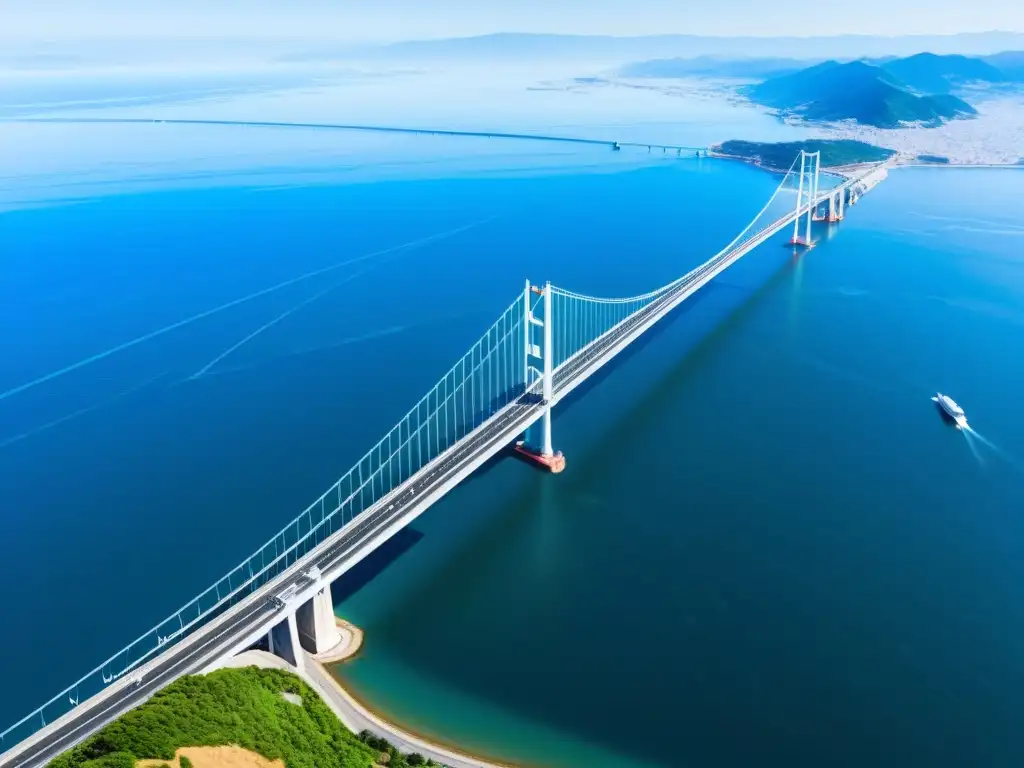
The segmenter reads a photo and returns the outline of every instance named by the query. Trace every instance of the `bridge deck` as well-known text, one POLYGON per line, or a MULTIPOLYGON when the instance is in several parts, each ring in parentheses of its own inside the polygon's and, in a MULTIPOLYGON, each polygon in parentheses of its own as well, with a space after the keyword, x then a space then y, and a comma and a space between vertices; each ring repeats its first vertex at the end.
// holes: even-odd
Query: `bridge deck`
MULTIPOLYGON (((544 406, 532 391, 503 408, 489 419, 268 584, 174 645, 128 676, 116 682, 0 756, 0 767, 25 768, 44 765, 183 675, 200 672, 218 658, 245 649, 295 609, 273 605, 269 598, 294 584, 297 590, 293 606, 310 598, 321 585, 311 583, 304 573, 316 564, 327 582, 333 581, 419 515, 489 459, 498 453, 544 414, 544 406)), ((775 235, 809 209, 809 205, 785 215, 743 243, 706 261, 685 279, 564 362, 554 372, 554 402, 562 399, 664 316, 741 257, 775 235)), ((829 189, 814 202, 815 207, 828 199, 829 189)), ((848 187, 860 179, 850 179, 839 186, 848 187)))
POLYGON ((340 131, 439 136, 466 138, 504 139, 527 141, 555 142, 606 147, 622 147, 645 148, 684 152, 709 152, 708 148, 634 142, 619 142, 609 139, 598 139, 560 135, 490 131, 476 131, 364 124, 321 123, 301 122, 169 118, 165 119, 143 118, 57 117, 27 117, 8 120, 4 122, 55 124, 118 124, 165 125, 252 128, 333 130, 340 131))

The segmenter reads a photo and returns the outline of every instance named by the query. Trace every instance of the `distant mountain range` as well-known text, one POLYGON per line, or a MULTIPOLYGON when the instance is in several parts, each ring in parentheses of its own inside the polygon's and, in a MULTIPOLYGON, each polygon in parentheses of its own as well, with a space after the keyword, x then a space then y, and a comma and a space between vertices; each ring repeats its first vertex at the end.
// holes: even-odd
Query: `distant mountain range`
MULTIPOLYGON (((913 56, 907 59, 894 60, 880 67, 859 60, 843 64, 830 60, 796 72, 771 78, 743 90, 753 101, 776 109, 783 114, 796 115, 809 120, 825 121, 854 120, 862 124, 894 129, 904 123, 919 123, 934 127, 947 120, 976 114, 976 110, 966 102, 948 92, 951 81, 941 73, 967 71, 962 62, 951 62, 944 68, 930 57, 913 56), (936 85, 939 80, 942 92, 927 95, 916 93, 920 86, 936 85), (911 85, 893 73, 893 69, 904 72, 915 85, 911 85)), ((970 72, 978 71, 972 63, 970 72)))
POLYGON ((999 53, 983 57, 983 60, 992 65, 998 69, 1013 80, 1019 82, 1024 82, 1024 51, 1006 51, 999 53))
POLYGON ((725 59, 713 56, 703 56, 694 58, 682 58, 656 59, 631 63, 620 68, 619 76, 631 78, 661 78, 712 77, 746 79, 761 79, 796 72, 808 66, 808 61, 786 58, 753 58, 725 59))
MULTIPOLYGON (((943 35, 848 35, 805 37, 734 37, 669 34, 638 36, 563 35, 507 32, 466 37, 375 43, 339 39, 345 31, 327 28, 321 37, 298 40, 287 36, 253 37, 240 36, 152 37, 113 35, 109 39, 86 37, 79 39, 30 40, 8 35, 0 52, 0 68, 70 68, 94 66, 137 66, 147 63, 240 63, 273 61, 294 63, 399 61, 428 64, 432 61, 584 61, 610 67, 652 59, 715 57, 719 59, 789 59, 812 63, 828 60, 909 56, 920 51, 985 57, 1003 51, 1024 51, 1024 32, 990 32, 943 35)), ((762 72, 759 77, 776 73, 762 72)))
POLYGON ((733 59, 711 56, 646 60, 625 65, 619 71, 619 76, 637 78, 721 77, 763 81, 757 84, 740 88, 740 92, 756 102, 776 109, 779 113, 819 121, 854 120, 862 124, 892 129, 908 122, 936 126, 948 120, 976 115, 976 110, 960 96, 978 87, 1005 89, 1024 87, 1024 51, 1010 51, 978 57, 955 54, 917 53, 905 57, 889 56, 859 59, 842 63, 834 59, 817 62, 787 58, 744 57, 733 59))
POLYGON ((888 56, 906 56, 924 50, 972 55, 985 55, 1004 50, 1024 49, 1024 34, 1009 32, 987 32, 953 35, 927 35, 889 36, 851 35, 812 37, 712 37, 674 34, 630 37, 515 33, 502 33, 460 38, 409 41, 383 45, 324 43, 297 48, 282 58, 292 61, 309 61, 360 58, 368 59, 383 58, 421 61, 479 59, 510 60, 554 60, 585 59, 619 64, 656 58, 716 56, 722 58, 786 58, 806 60, 843 59, 888 56))
MULTIPOLYGON (((860 61, 881 68, 901 81, 908 87, 922 94, 949 93, 974 84, 1004 84, 1024 81, 1024 51, 1010 51, 972 58, 961 54, 918 53, 911 56, 857 57, 860 61)), ((701 56, 692 58, 653 59, 629 63, 620 68, 618 75, 631 78, 664 78, 715 77, 759 80, 797 72, 823 61, 818 59, 701 56)))
POLYGON ((937 55, 933 53, 920 53, 909 57, 887 61, 881 68, 915 91, 922 94, 947 94, 971 84, 989 84, 1010 82, 1013 78, 986 60, 959 55, 937 55))

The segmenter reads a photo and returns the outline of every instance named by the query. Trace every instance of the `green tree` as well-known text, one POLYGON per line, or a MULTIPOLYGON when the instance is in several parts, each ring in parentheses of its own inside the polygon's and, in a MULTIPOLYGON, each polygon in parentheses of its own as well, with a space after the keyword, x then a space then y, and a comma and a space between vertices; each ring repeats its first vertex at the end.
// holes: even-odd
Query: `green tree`
POLYGON ((114 752, 97 759, 89 760, 81 764, 82 768, 134 768, 136 760, 135 756, 130 753, 124 752, 114 752))
POLYGON ((317 694, 295 675, 282 670, 251 667, 243 669, 222 669, 207 675, 181 678, 76 747, 52 761, 49 768, 134 768, 136 758, 172 761, 180 747, 237 745, 272 760, 281 759, 288 768, 370 768, 379 752, 345 729, 317 694), (302 698, 302 707, 288 702, 281 693, 295 693, 302 698))

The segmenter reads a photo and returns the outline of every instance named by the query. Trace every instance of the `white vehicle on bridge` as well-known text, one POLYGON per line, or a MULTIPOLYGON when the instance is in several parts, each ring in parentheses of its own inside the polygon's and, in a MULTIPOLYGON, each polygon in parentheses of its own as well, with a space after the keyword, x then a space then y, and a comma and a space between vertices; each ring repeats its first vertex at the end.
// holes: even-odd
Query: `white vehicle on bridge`
POLYGON ((299 589, 298 584, 292 584, 280 592, 274 595, 273 599, 280 602, 280 605, 283 606, 296 595, 299 589))

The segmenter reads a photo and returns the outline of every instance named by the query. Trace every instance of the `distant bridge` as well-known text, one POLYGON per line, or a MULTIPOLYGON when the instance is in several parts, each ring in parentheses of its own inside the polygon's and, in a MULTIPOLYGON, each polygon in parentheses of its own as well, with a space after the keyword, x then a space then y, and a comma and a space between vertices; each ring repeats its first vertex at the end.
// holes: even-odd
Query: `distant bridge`
POLYGON ((411 127, 382 126, 378 125, 293 122, 189 119, 119 118, 46 117, 42 118, 11 118, 0 122, 63 124, 157 124, 203 126, 309 129, 446 136, 453 137, 491 138, 564 143, 601 146, 616 149, 623 147, 645 148, 651 151, 660 149, 663 153, 674 152, 678 155, 708 156, 710 150, 706 147, 691 147, 676 145, 629 142, 539 134, 453 130, 411 127))
POLYGON ((268 637, 269 648, 298 667, 304 664, 304 650, 323 654, 339 643, 329 585, 495 455, 512 445, 530 460, 557 473, 565 467, 565 458, 553 448, 551 417, 554 406, 695 292, 752 250, 793 224, 792 247, 812 247, 812 221, 833 222, 843 218, 846 208, 886 176, 887 166, 877 167, 822 192, 819 188, 820 154, 801 153, 761 212, 719 253, 670 283, 640 295, 617 298, 590 297, 547 284, 526 287, 461 360, 359 462, 272 539, 214 585, 31 714, 0 734, 0 766, 41 766, 181 676, 202 671, 268 637), (789 181, 799 175, 795 207, 775 219, 767 212, 789 181), (538 446, 515 440, 537 421, 543 426, 538 446))

